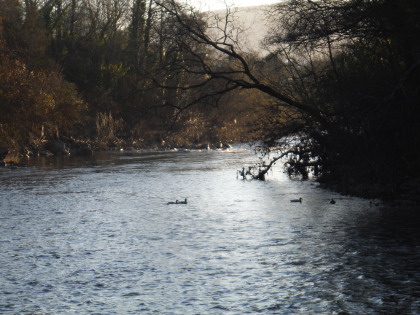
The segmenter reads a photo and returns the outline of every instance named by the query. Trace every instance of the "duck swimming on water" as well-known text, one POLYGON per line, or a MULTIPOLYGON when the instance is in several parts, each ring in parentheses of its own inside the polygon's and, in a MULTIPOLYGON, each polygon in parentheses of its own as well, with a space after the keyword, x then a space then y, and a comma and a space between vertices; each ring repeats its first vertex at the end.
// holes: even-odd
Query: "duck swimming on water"
POLYGON ((167 205, 176 204, 187 204, 187 199, 186 197, 184 201, 175 200, 177 201, 173 202, 168 202, 167 205))
POLYGON ((302 202, 302 198, 298 198, 300 199, 293 199, 289 201, 291 202, 300 202, 301 203, 302 202))
POLYGON ((333 199, 331 199, 330 202, 330 204, 335 204, 337 202, 333 199))
POLYGON ((186 197, 184 201, 180 201, 177 203, 182 204, 187 204, 187 199, 186 197))

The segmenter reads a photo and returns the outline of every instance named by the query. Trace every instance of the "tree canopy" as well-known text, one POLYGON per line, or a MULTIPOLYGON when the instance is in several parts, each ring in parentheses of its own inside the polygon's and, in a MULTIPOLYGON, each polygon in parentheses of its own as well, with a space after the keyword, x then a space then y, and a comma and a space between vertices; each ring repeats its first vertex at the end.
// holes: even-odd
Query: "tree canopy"
MULTIPOLYGON (((213 60, 194 55, 194 72, 202 74, 205 79, 202 83, 216 80, 224 82, 225 90, 248 89, 258 90, 268 97, 259 109, 256 138, 264 141, 261 150, 267 154, 287 158, 286 165, 290 174, 297 174, 306 178, 311 170, 326 180, 335 182, 344 189, 359 183, 397 194, 407 176, 419 177, 419 142, 416 136, 420 133, 417 119, 419 112, 419 82, 420 48, 418 36, 419 26, 419 4, 414 1, 367 1, 294 0, 282 2, 273 7, 270 13, 272 20, 272 32, 266 37, 265 44, 270 53, 258 59, 238 49, 232 29, 218 23, 219 36, 213 37, 206 31, 180 15, 174 1, 160 4, 188 34, 188 40, 181 46, 188 49, 190 41, 203 46, 210 56, 224 56, 230 61, 226 69, 213 60)), ((228 24, 230 20, 226 18, 224 22, 228 24)))
MULTIPOLYGON (((2 50, 1 66, 4 74, 0 89, 10 91, 10 95, 4 95, 0 105, 0 111, 5 112, 0 123, 3 129, 1 145, 9 146, 14 142, 17 147, 32 146, 32 136, 35 132, 38 138, 52 138, 61 137, 102 139, 105 146, 115 145, 119 138, 146 144, 166 142, 170 145, 186 145, 198 142, 202 143, 233 140, 240 140, 247 135, 239 131, 246 127, 245 119, 240 119, 240 114, 249 111, 248 103, 242 105, 233 98, 226 99, 221 110, 219 99, 210 89, 220 89, 216 84, 204 86, 196 85, 202 75, 185 70, 191 64, 193 55, 205 55, 198 45, 191 44, 189 51, 180 48, 181 39, 187 37, 183 28, 174 24, 173 17, 153 0, 95 1, 53 0, 0 0, 0 31, 2 50), (16 94, 17 85, 24 85, 37 92, 40 88, 38 81, 42 76, 46 86, 51 90, 46 98, 37 98, 38 106, 33 106, 34 102, 27 93, 16 94), (21 67, 26 81, 10 86, 8 74, 20 81, 12 68, 21 67), (50 98, 57 98, 56 102, 67 102, 68 104, 54 106, 54 115, 41 108, 51 108, 50 98), (18 114, 23 103, 28 104, 27 117, 18 114), (185 84, 195 88, 184 89, 185 84), (66 97, 65 101, 58 100, 61 96, 66 97), (231 124, 237 118, 239 124, 231 124)), ((179 6, 179 11, 186 17, 194 14, 205 29, 205 20, 186 6, 179 6)))

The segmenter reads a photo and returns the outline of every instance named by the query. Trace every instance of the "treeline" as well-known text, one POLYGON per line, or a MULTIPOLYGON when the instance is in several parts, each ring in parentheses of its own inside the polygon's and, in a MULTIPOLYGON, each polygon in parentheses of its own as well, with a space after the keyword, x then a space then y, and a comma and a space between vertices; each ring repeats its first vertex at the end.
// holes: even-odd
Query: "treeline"
POLYGON ((290 175, 297 175, 307 179, 312 171, 320 179, 341 190, 366 195, 397 195, 412 187, 418 187, 420 174, 420 66, 420 3, 416 0, 316 0, 289 0, 277 4, 271 8, 270 32, 265 39, 265 46, 268 52, 264 57, 255 58, 240 51, 237 40, 238 29, 230 25, 235 20, 227 9, 225 18, 220 18, 215 25, 219 36, 211 37, 201 28, 199 19, 186 18, 178 12, 176 1, 168 1, 163 5, 166 11, 175 18, 188 36, 182 39, 185 50, 190 52, 191 42, 213 54, 227 56, 231 65, 222 71, 215 63, 198 57, 188 70, 197 74, 199 67, 202 74, 225 83, 228 90, 256 90, 266 97, 258 108, 258 123, 253 130, 255 138, 262 140, 261 151, 271 157, 272 162, 286 160, 285 166, 290 175))
MULTIPOLYGON (((220 108, 222 95, 213 93, 216 86, 203 88, 185 89, 181 86, 194 86, 201 75, 185 70, 185 65, 192 56, 205 56, 206 52, 192 46, 191 52, 180 49, 178 39, 184 35, 182 29, 177 28, 171 16, 152 0, 130 0, 114 1, 92 0, 0 0, 0 146, 19 149, 26 147, 39 147, 45 139, 56 139, 93 140, 97 145, 105 147, 113 146, 123 141, 141 145, 150 145, 163 142, 173 146, 244 139, 247 122, 250 118, 250 93, 239 92, 234 97, 225 97, 220 108)), ((193 14, 180 7, 184 15, 193 14)))
POLYGON ((260 140, 260 150, 275 160, 286 159, 286 168, 290 174, 307 178, 311 172, 340 189, 358 193, 399 194, 408 186, 416 186, 420 177, 420 39, 420 3, 416 0, 289 0, 273 6, 270 12, 270 31, 265 40, 266 54, 260 54, 241 49, 240 35, 244 30, 235 24, 234 11, 228 7, 225 13, 200 13, 173 0, 131 0, 119 1, 87 0, 0 0, 0 35, 1 45, 0 78, 1 142, 39 142, 46 137, 96 138, 97 142, 115 143, 116 139, 139 139, 156 143, 187 144, 221 140, 260 140))

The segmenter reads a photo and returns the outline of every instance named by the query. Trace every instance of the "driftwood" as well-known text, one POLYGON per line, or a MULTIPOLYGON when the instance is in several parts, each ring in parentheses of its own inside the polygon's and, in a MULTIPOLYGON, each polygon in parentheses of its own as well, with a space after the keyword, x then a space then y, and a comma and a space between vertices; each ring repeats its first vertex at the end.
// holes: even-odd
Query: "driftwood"
POLYGON ((316 177, 318 175, 319 167, 319 161, 310 161, 305 157, 301 157, 310 151, 302 150, 295 149, 290 149, 283 152, 278 156, 272 159, 269 164, 262 163, 264 164, 257 166, 259 167, 253 166, 248 167, 248 170, 244 167, 240 170, 237 171, 238 177, 241 176, 243 180, 251 177, 251 179, 261 180, 264 181, 267 173, 276 162, 281 159, 290 154, 293 154, 293 156, 298 157, 296 160, 290 159, 284 164, 289 166, 287 169, 290 177, 294 170, 300 173, 304 179, 308 179, 308 167, 313 167, 314 173, 316 177))
POLYGON ((241 170, 238 170, 237 174, 243 178, 244 180, 250 177, 253 179, 260 180, 264 181, 266 175, 271 168, 278 160, 282 158, 282 156, 281 156, 274 158, 268 165, 264 164, 263 164, 257 167, 253 166, 248 167, 247 171, 244 166, 241 170))

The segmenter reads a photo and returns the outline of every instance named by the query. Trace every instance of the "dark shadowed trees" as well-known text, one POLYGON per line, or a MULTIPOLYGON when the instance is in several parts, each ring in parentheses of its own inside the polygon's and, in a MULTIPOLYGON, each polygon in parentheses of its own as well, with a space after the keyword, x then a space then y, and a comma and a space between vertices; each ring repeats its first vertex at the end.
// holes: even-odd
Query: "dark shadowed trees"
POLYGON ((311 132, 303 132, 312 138, 311 146, 321 162, 325 177, 335 181, 344 186, 350 186, 361 182, 375 184, 397 193, 406 177, 419 177, 419 141, 412 136, 420 133, 414 118, 419 115, 419 86, 420 46, 417 34, 420 25, 417 21, 420 15, 419 4, 414 1, 385 1, 293 1, 276 6, 274 11, 279 27, 267 40, 275 55, 284 55, 285 50, 293 56, 295 67, 300 67, 299 75, 292 78, 294 82, 304 83, 299 94, 324 112, 329 118, 328 124, 319 126, 311 132))
POLYGON ((420 134, 415 119, 419 113, 419 41, 416 35, 419 30, 419 4, 414 1, 332 1, 293 0, 278 4, 272 9, 273 30, 266 40, 266 46, 270 53, 262 58, 253 58, 238 48, 233 27, 229 26, 229 13, 212 26, 219 31, 212 35, 201 25, 193 14, 181 15, 174 1, 160 2, 161 6, 187 34, 178 46, 186 52, 194 45, 202 46, 207 55, 193 54, 184 66, 187 71, 201 76, 195 85, 208 86, 212 83, 222 89, 213 91, 216 96, 237 89, 255 89, 268 96, 262 111, 256 133, 263 141, 262 152, 284 157, 290 174, 299 174, 306 178, 311 170, 336 183, 344 189, 354 187, 354 183, 376 184, 387 191, 396 192, 407 176, 419 176, 419 141, 412 136, 420 134), (229 60, 227 65, 220 61, 229 60))

